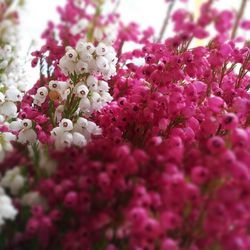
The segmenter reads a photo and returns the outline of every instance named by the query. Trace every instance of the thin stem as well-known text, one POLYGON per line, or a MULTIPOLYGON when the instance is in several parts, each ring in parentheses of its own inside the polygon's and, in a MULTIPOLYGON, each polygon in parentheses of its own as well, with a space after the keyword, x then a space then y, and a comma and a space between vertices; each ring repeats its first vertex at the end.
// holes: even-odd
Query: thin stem
POLYGON ((241 19, 242 18, 247 4, 247 0, 242 0, 240 8, 238 13, 237 14, 236 18, 232 32, 231 37, 231 39, 234 39, 236 37, 238 26, 239 28, 239 23, 241 19))
POLYGON ((161 42, 161 40, 162 40, 167 28, 171 15, 171 13, 176 2, 175 0, 171 0, 171 2, 168 6, 165 19, 162 26, 159 37, 157 41, 157 42, 161 42))

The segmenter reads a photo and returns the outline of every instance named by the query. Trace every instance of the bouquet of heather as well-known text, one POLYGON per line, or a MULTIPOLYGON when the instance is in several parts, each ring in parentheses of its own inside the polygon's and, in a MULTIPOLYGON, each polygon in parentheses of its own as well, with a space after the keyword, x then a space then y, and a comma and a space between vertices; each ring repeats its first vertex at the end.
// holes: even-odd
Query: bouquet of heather
MULTIPOLYGON (((46 41, 41 49, 33 52, 32 67, 40 66, 40 77, 31 89, 24 93, 25 82, 9 86, 7 74, 18 75, 9 66, 13 61, 10 47, 0 39, 0 76, 6 75, 0 83, 0 112, 1 116, 0 153, 1 157, 0 170, 0 249, 7 250, 250 250, 250 51, 249 42, 238 34, 250 29, 250 21, 244 19, 247 0, 239 1, 239 11, 216 9, 217 2, 210 0, 203 3, 197 18, 185 9, 186 1, 182 1, 182 9, 176 9, 175 0, 166 1, 167 14, 158 38, 152 27, 143 31, 137 23, 124 24, 116 10, 120 1, 112 1, 114 8, 108 13, 103 0, 67 0, 66 6, 58 9, 61 19, 59 24, 50 23, 41 37, 46 41), (164 41, 165 34, 170 22, 173 29, 164 41), (126 43, 133 44, 133 50, 125 50, 126 43), (195 46, 197 39, 205 46, 195 46)), ((4 18, 11 16, 0 13, 0 36, 2 25, 7 29, 4 18)), ((0 8, 6 10, 10 1, 6 0, 0 8)))

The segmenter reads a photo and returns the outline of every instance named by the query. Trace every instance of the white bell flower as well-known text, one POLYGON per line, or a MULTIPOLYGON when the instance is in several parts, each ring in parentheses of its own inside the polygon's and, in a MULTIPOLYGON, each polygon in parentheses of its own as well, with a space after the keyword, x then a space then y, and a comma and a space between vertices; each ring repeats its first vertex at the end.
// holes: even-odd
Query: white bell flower
POLYGON ((98 135, 100 135, 102 132, 101 128, 94 123, 95 122, 89 121, 88 122, 88 123, 86 127, 87 131, 91 134, 98 135))
POLYGON ((98 80, 95 76, 91 75, 89 75, 86 82, 87 85, 91 91, 96 91, 98 87, 98 80))
POLYGON ((67 76, 70 74, 73 74, 75 70, 75 66, 74 62, 70 60, 65 56, 61 58, 59 62, 59 66, 63 73, 67 76))
POLYGON ((18 135, 18 139, 17 141, 23 144, 28 143, 35 143, 37 139, 37 135, 35 131, 32 129, 24 129, 20 131, 18 135))
POLYGON ((103 92, 101 95, 101 97, 103 105, 112 101, 113 99, 113 97, 108 93, 110 92, 103 92))
POLYGON ((93 110, 98 110, 96 111, 100 110, 101 106, 102 108, 102 99, 98 92, 93 92, 90 98, 90 100, 92 107, 93 110))
POLYGON ((58 139, 60 139, 60 143, 63 148, 67 148, 71 146, 73 142, 73 136, 72 134, 68 132, 64 132, 61 138, 58 139))
POLYGON ((85 137, 81 133, 75 132, 73 132, 73 145, 80 147, 83 147, 87 145, 87 141, 85 137))
POLYGON ((98 81, 98 91, 101 92, 99 91, 104 92, 108 92, 110 88, 107 82, 102 80, 98 81))
POLYGON ((12 134, 14 133, 8 132, 3 132, 2 135, 5 141, 10 142, 11 141, 15 141, 16 139, 16 135, 12 134))
POLYGON ((85 128, 87 126, 88 122, 88 120, 86 118, 80 117, 77 119, 76 125, 80 126, 81 128, 85 128))
POLYGON ((98 68, 99 68, 101 72, 109 70, 109 64, 107 59, 103 56, 97 56, 96 59, 96 64, 98 68))
POLYGON ((22 120, 22 128, 24 129, 28 129, 32 128, 32 121, 29 119, 26 119, 22 120))
POLYGON ((71 120, 69 119, 64 119, 66 118, 62 119, 60 123, 59 122, 59 127, 63 129, 65 131, 71 131, 73 128, 73 124, 71 120))
POLYGON ((12 121, 9 125, 10 130, 15 131, 20 131, 22 128, 22 120, 19 119, 15 121, 12 121))
POLYGON ((76 65, 76 71, 79 75, 80 74, 88 73, 88 64, 86 62, 82 61, 78 61, 76 65))
POLYGON ((41 100, 45 100, 48 94, 48 89, 45 87, 41 87, 37 89, 37 92, 35 96, 36 98, 41 100))
POLYGON ((111 64, 115 64, 114 65, 117 63, 118 59, 116 56, 116 55, 115 51, 114 53, 112 52, 110 52, 106 54, 105 57, 108 61, 110 65, 111 64))
POLYGON ((9 196, 6 195, 3 188, 1 186, 0 188, 0 227, 4 225, 6 219, 7 220, 14 220, 17 214, 18 213, 16 209, 13 205, 9 196))
POLYGON ((1 106, 0 104, 0 114, 6 116, 10 118, 16 118, 17 116, 17 108, 15 104, 16 103, 14 103, 10 101, 8 101, 4 102, 1 106))
POLYGON ((89 91, 89 90, 86 85, 81 85, 77 87, 76 92, 78 97, 83 98, 87 98, 89 91))
POLYGON ((105 56, 108 52, 108 48, 104 43, 100 42, 96 48, 96 52, 97 56, 105 56))
POLYGON ((76 46, 76 51, 79 53, 83 53, 81 52, 92 54, 95 52, 95 48, 93 44, 89 42, 86 42, 82 40, 79 40, 76 46))
POLYGON ((50 81, 49 84, 49 88, 50 90, 54 90, 62 93, 62 92, 66 91, 69 87, 70 86, 69 82, 61 81, 50 81))
POLYGON ((36 205, 40 205, 44 208, 48 207, 47 206, 45 199, 38 193, 40 192, 34 191, 30 191, 32 192, 25 193, 21 199, 21 201, 22 205, 26 206, 30 206, 31 207, 36 205))
POLYGON ((86 63, 89 63, 93 58, 93 57, 90 53, 83 51, 84 52, 80 52, 79 55, 80 60, 86 63))
POLYGON ((65 56, 66 56, 68 60, 75 62, 77 59, 78 54, 77 53, 74 49, 70 47, 71 48, 66 49, 66 53, 65 56))
POLYGON ((60 127, 55 127, 57 128, 53 128, 53 131, 52 129, 51 134, 52 138, 56 139, 57 138, 58 138, 63 135, 64 131, 64 129, 60 127))
POLYGON ((96 64, 96 60, 94 58, 92 59, 88 62, 88 65, 89 73, 94 74, 99 73, 99 69, 98 69, 96 64))
POLYGON ((16 102, 21 101, 22 97, 22 93, 14 86, 10 86, 6 91, 5 93, 6 97, 7 100, 9 101, 16 102))

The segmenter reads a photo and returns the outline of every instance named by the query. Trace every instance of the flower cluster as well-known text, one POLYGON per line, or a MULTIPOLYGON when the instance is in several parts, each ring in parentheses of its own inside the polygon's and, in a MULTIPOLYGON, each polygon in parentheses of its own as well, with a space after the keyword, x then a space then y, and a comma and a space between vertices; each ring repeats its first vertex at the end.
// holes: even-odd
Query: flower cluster
POLYGON ((52 130, 48 130, 48 126, 46 117, 41 117, 38 121, 32 122, 32 117, 29 117, 29 113, 24 115, 26 118, 22 120, 13 122, 15 124, 19 123, 18 141, 22 143, 33 143, 37 140, 36 130, 40 130, 46 129, 46 133, 50 132, 52 136, 45 139, 39 140, 43 143, 47 143, 51 138, 55 143, 55 148, 58 150, 74 145, 80 147, 86 146, 87 142, 91 139, 91 135, 101 135, 101 130, 94 122, 87 120, 93 113, 99 111, 108 103, 112 101, 112 97, 109 93, 109 84, 103 80, 108 80, 115 74, 116 70, 115 66, 117 61, 116 54, 112 46, 107 46, 101 42, 95 47, 92 43, 79 40, 76 45, 75 49, 69 46, 66 47, 66 53, 59 61, 59 66, 63 73, 68 78, 64 80, 50 80, 47 84, 36 89, 33 99, 33 112, 37 113, 41 113, 39 110, 50 105, 49 114, 51 121, 52 130), (39 122, 43 124, 42 128, 37 126, 39 122), (45 123, 47 128, 43 128, 45 123))
POLYGON ((1 3, 0 26, 0 90, 0 111, 1 121, 6 121, 10 118, 16 118, 18 109, 17 111, 16 103, 21 101, 22 93, 25 89, 25 84, 22 83, 20 78, 22 77, 19 62, 16 51, 17 50, 18 18, 18 13, 19 9, 13 11, 13 6, 15 5, 15 1, 4 1, 1 3))
POLYGON ((106 46, 102 41, 95 47, 91 42, 87 42, 80 40, 77 44, 74 50, 71 46, 66 47, 66 52, 65 56, 60 59, 59 65, 64 74, 67 75, 76 73, 79 74, 84 74, 88 73, 94 75, 101 75, 105 80, 109 80, 116 72, 116 67, 115 67, 117 60, 115 51, 112 46, 106 46))
POLYGON ((7 220, 14 220, 17 214, 17 211, 12 204, 10 197, 5 194, 4 190, 0 187, 0 205, 1 203, 0 210, 0 227, 4 225, 6 219, 7 220))
POLYGON ((20 64, 20 60, 17 53, 18 47, 18 15, 20 10, 19 6, 20 5, 16 6, 16 1, 5 1, 5 0, 0 3, 0 124, 2 135, 0 135, 0 162, 2 161, 5 154, 5 152, 11 151, 12 147, 10 141, 14 140, 16 136, 10 134, 5 126, 8 125, 8 122, 14 119, 18 116, 18 105, 22 99, 23 93, 25 86, 23 77, 22 68, 20 64))
MULTIPOLYGON (((211 0, 201 6, 201 14, 196 21, 188 11, 177 9, 172 15, 174 34, 162 42, 167 20, 163 26, 159 39, 152 38, 152 29, 141 31, 139 25, 133 23, 126 26, 119 20, 115 37, 108 39, 109 29, 119 17, 116 13, 111 13, 107 18, 102 13, 103 0, 67 1, 66 8, 59 8, 62 22, 58 25, 50 23, 44 35, 46 45, 34 53, 33 67, 38 61, 42 67, 40 79, 23 97, 17 119, 2 129, 5 140, 9 141, 12 134, 17 137, 17 142, 13 143, 14 152, 6 156, 4 163, 0 165, 2 176, 1 184, 14 200, 15 208, 21 212, 16 218, 16 231, 8 222, 2 232, 5 249, 12 249, 115 250, 205 250, 250 250, 249 224, 250 220, 250 95, 249 88, 250 50, 247 44, 242 44, 237 36, 243 12, 234 14, 228 10, 222 11, 216 9, 216 4, 211 0), (201 39, 209 37, 211 41, 205 46, 189 47, 195 37, 201 39), (143 45, 131 51, 123 52, 124 44, 131 41, 143 45), (209 35, 208 26, 219 32, 215 37, 209 35)), ((167 1, 168 14, 172 10, 174 1, 167 1)))

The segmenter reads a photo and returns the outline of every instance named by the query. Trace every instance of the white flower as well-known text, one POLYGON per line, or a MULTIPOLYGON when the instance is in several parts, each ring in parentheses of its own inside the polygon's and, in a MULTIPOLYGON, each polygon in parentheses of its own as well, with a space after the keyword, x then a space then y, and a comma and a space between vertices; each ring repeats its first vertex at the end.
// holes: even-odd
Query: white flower
POLYGON ((96 52, 97 56, 105 56, 108 52, 108 48, 104 43, 100 42, 96 48, 96 52))
POLYGON ((58 92, 63 92, 67 90, 68 87, 69 89, 69 84, 68 82, 60 81, 50 81, 49 84, 49 89, 51 90, 60 91, 58 92))
POLYGON ((41 87, 37 89, 37 93, 35 93, 39 96, 41 97, 39 98, 46 98, 46 97, 48 94, 48 89, 45 87, 41 87))
POLYGON ((88 124, 88 120, 82 117, 79 117, 76 123, 76 125, 82 128, 86 128, 87 124, 88 124))
POLYGON ((56 139, 57 138, 58 138, 63 135, 64 131, 64 129, 60 127, 55 127, 57 128, 53 128, 53 130, 51 132, 52 137, 56 139))
POLYGON ((70 60, 65 56, 61 58, 59 62, 59 66, 64 74, 67 76, 69 74, 74 73, 75 69, 75 65, 73 61, 70 60))
POLYGON ((79 40, 76 46, 76 51, 79 53, 83 52, 87 53, 92 54, 95 52, 95 48, 93 44, 89 42, 86 42, 82 40, 79 40))
POLYGON ((91 134, 98 135, 100 135, 102 132, 101 128, 94 123, 95 122, 88 121, 88 123, 86 127, 87 131, 91 134))
POLYGON ((63 148, 66 148, 71 146, 73 142, 73 136, 72 134, 68 132, 64 132, 61 138, 60 139, 60 143, 63 148))
POLYGON ((82 147, 86 146, 87 142, 86 138, 85 137, 85 136, 80 133, 76 132, 74 132, 73 135, 73 145, 80 147, 82 147))
POLYGON ((98 92, 93 92, 90 99, 92 108, 94 109, 92 110, 97 110, 97 111, 101 109, 102 107, 102 99, 98 92))
POLYGON ((35 205, 40 205, 45 208, 46 208, 47 205, 45 199, 42 197, 40 195, 37 191, 31 191, 33 192, 29 192, 25 194, 24 194, 21 200, 22 204, 26 206, 30 206, 31 207, 35 205))
POLYGON ((71 47, 70 46, 66 48, 66 52, 65 56, 66 56, 68 60, 75 62, 77 58, 77 56, 78 56, 76 51, 71 47))
POLYGON ((98 79, 92 75, 89 75, 86 82, 87 85, 91 91, 96 91, 98 86, 98 79))
POLYGON ((110 52, 106 54, 105 57, 108 61, 109 63, 115 65, 117 62, 118 58, 116 57, 116 53, 114 52, 110 52))
POLYGON ((93 58, 93 56, 89 53, 84 51, 79 53, 80 60, 86 63, 89 63, 93 58))
POLYGON ((25 182, 25 178, 21 175, 20 168, 18 167, 14 167, 16 168, 7 171, 1 180, 1 185, 5 188, 9 188, 11 192, 12 195, 17 195, 23 187, 25 182))
POLYGON ((9 128, 13 131, 18 131, 22 129, 22 121, 19 119, 15 121, 13 121, 9 124, 9 128))
POLYGON ((0 226, 3 226, 5 222, 5 220, 14 220, 17 214, 17 210, 16 209, 13 205, 9 196, 6 195, 2 187, 0 187, 0 226))
POLYGON ((76 90, 77 96, 81 98, 85 98, 84 97, 86 98, 88 96, 89 90, 86 85, 85 85, 81 84, 83 85, 78 86, 76 90))
POLYGON ((6 116, 10 118, 16 118, 17 116, 17 108, 15 104, 16 103, 14 103, 10 101, 8 101, 4 102, 1 106, 0 104, 0 114, 6 116))
POLYGON ((37 138, 37 136, 36 132, 32 129, 23 129, 19 132, 18 137, 18 142, 23 143, 21 144, 30 143, 35 143, 37 138))
POLYGON ((28 129, 32 128, 32 121, 29 119, 24 119, 24 121, 23 119, 21 123, 22 125, 23 130, 24 129, 28 129))
POLYGON ((59 127, 63 129, 65 131, 71 131, 73 128, 73 124, 71 120, 69 119, 64 119, 66 118, 62 119, 60 123, 59 122, 59 127))
POLYGON ((105 104, 112 101, 113 99, 113 97, 107 92, 105 92, 101 94, 101 99, 103 104, 105 104))
POLYGON ((6 91, 5 93, 6 97, 6 100, 10 101, 15 102, 21 101, 22 97, 22 93, 14 86, 10 86, 6 91))
POLYGON ((109 64, 107 59, 103 56, 97 56, 96 61, 96 63, 97 67, 102 71, 100 72, 104 72, 108 70, 109 70, 109 64))
POLYGON ((101 80, 99 81, 98 82, 98 89, 99 93, 108 92, 110 88, 109 87, 108 83, 102 80, 101 80))
POLYGON ((2 135, 5 141, 6 142, 15 141, 16 139, 16 135, 12 134, 14 133, 8 132, 3 132, 2 135))
POLYGON ((79 61, 76 65, 76 71, 79 75, 80 74, 88 73, 88 65, 87 63, 83 61, 79 61))
POLYGON ((45 101, 48 94, 48 89, 45 87, 42 87, 38 88, 36 95, 34 97, 34 101, 33 103, 39 106, 41 106, 45 101))
POLYGON ((89 113, 90 112, 91 104, 89 99, 87 98, 82 98, 79 104, 79 108, 82 109, 80 110, 86 113, 89 113))

